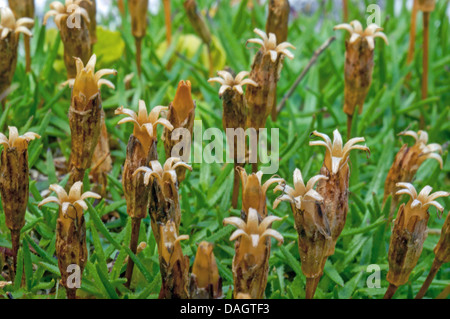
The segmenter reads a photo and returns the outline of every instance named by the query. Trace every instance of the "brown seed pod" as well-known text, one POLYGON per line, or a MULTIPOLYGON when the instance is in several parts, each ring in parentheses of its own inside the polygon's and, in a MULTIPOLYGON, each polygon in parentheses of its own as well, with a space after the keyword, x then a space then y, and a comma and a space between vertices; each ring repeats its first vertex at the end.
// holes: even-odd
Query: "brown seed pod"
POLYGON ((63 3, 56 1, 52 2, 50 5, 51 10, 45 14, 43 24, 46 25, 48 18, 54 16, 55 22, 60 32, 61 39, 64 46, 64 60, 67 72, 68 79, 74 78, 77 74, 77 67, 73 57, 78 57, 85 65, 91 57, 91 42, 89 32, 89 25, 90 21, 88 11, 79 5, 85 0, 66 0, 64 5, 63 3))
POLYGON ((222 280, 219 274, 213 250, 213 244, 203 241, 199 245, 192 269, 190 285, 190 299, 218 299, 222 298, 222 280))
POLYGON ((254 43, 262 46, 256 54, 252 65, 252 69, 249 77, 259 85, 257 86, 248 86, 246 94, 246 100, 248 108, 247 127, 251 127, 257 129, 265 127, 266 120, 272 109, 276 95, 276 84, 278 81, 284 55, 293 60, 293 55, 287 48, 296 49, 293 45, 287 42, 277 43, 276 35, 270 32, 268 36, 264 31, 254 28, 254 32, 259 35, 262 39, 249 39, 247 43, 254 43))
POLYGON ((333 132, 333 141, 325 134, 315 131, 311 134, 323 138, 323 141, 311 141, 308 145, 324 146, 326 149, 324 163, 321 169, 320 173, 328 178, 327 180, 323 179, 319 180, 317 188, 317 192, 322 196, 324 200, 321 206, 322 211, 326 214, 329 224, 333 241, 332 246, 331 244, 327 255, 330 256, 334 254, 334 250, 337 240, 341 233, 345 225, 348 209, 349 179, 350 174, 348 162, 350 151, 356 149, 365 151, 370 154, 369 147, 355 144, 366 141, 363 137, 352 138, 343 146, 342 136, 337 129, 333 132))
POLYGON ((77 265, 80 269, 80 276, 82 275, 88 256, 86 245, 86 228, 84 216, 84 211, 89 208, 85 202, 86 198, 92 198, 101 199, 100 195, 92 192, 88 192, 82 193, 83 186, 82 182, 76 182, 71 188, 68 195, 62 186, 55 184, 51 185, 49 189, 57 194, 57 197, 53 196, 49 196, 39 203, 39 207, 48 203, 53 202, 59 204, 59 213, 57 223, 56 254, 58 258, 58 264, 61 274, 61 283, 66 289, 67 295, 69 299, 76 299, 76 288, 71 286, 68 282, 68 278, 73 272, 72 265, 77 265))
POLYGON ((162 281, 162 285, 159 299, 189 299, 189 260, 188 256, 184 256, 181 248, 180 241, 189 239, 189 235, 183 235, 179 236, 175 223, 170 219, 166 224, 160 224, 159 226, 161 237, 158 246, 160 266, 162 281))
POLYGON ((355 108, 359 106, 359 113, 361 113, 363 108, 364 102, 371 85, 373 68, 373 60, 375 44, 374 38, 381 37, 388 45, 388 40, 385 34, 381 32, 382 28, 375 24, 370 24, 364 31, 360 22, 355 20, 348 24, 346 23, 335 26, 334 30, 342 29, 348 31, 351 35, 350 39, 346 42, 345 67, 344 111, 349 117, 353 116, 355 108))
POLYGON ((219 71, 218 74, 221 77, 210 78, 207 82, 217 82, 221 84, 219 91, 219 95, 223 101, 223 111, 222 122, 224 130, 227 132, 227 139, 229 148, 232 152, 235 166, 234 173, 234 181, 232 202, 232 206, 236 209, 239 193, 239 172, 237 169, 238 166, 242 166, 245 161, 245 143, 239 143, 239 133, 244 138, 247 116, 247 106, 244 98, 243 85, 250 85, 257 86, 257 83, 249 79, 244 79, 249 73, 245 71, 240 72, 235 78, 227 71, 219 71), (231 135, 229 135, 227 129, 234 129, 231 135), (234 130, 239 129, 243 129, 240 133, 234 130))
POLYGON ((30 18, 21 18, 16 21, 13 12, 8 8, 0 8, 0 96, 10 85, 16 68, 17 60, 17 51, 19 34, 22 33, 27 36, 31 37, 32 34, 28 27, 34 25, 34 20, 30 18))
POLYGON ((112 74, 116 75, 116 71, 111 69, 103 69, 95 72, 96 55, 94 53, 85 67, 81 59, 75 57, 76 67, 76 78, 68 81, 69 85, 73 86, 72 92, 71 103, 69 110, 69 123, 71 131, 71 141, 70 172, 71 176, 66 187, 69 189, 74 182, 83 180, 85 170, 91 166, 92 158, 100 136, 102 121, 102 110, 100 92, 99 88, 104 84, 114 89, 114 85, 109 81, 105 79, 100 79, 105 75, 112 74))
POLYGON ((322 212, 320 204, 323 202, 323 197, 313 189, 314 185, 319 181, 329 179, 323 175, 317 175, 311 178, 305 186, 300 169, 295 169, 293 178, 294 180, 294 188, 287 185, 278 185, 273 191, 283 191, 284 194, 277 198, 274 204, 274 210, 282 200, 290 202, 291 207, 294 217, 295 227, 298 233, 298 244, 302 271, 307 279, 306 286, 306 299, 312 299, 319 280, 323 273, 323 268, 326 261, 329 248, 332 243, 331 231, 328 223, 327 216, 322 212))
POLYGON ((241 218, 245 221, 247 220, 247 216, 251 207, 256 210, 258 214, 260 220, 264 219, 267 215, 266 193, 270 185, 274 183, 284 183, 284 179, 277 177, 273 176, 266 181, 266 182, 262 184, 262 180, 263 172, 261 171, 247 175, 245 169, 241 167, 237 167, 241 178, 242 188, 242 205, 241 218))
POLYGON ((399 209, 394 225, 390 242, 388 255, 389 261, 389 271, 386 278, 390 282, 390 286, 384 298, 391 298, 397 288, 402 285, 406 284, 412 271, 416 265, 422 251, 424 242, 427 236, 427 224, 429 217, 428 210, 430 206, 434 206, 441 212, 444 208, 434 200, 440 197, 449 196, 450 193, 444 192, 436 192, 430 195, 432 188, 426 185, 418 195, 413 185, 409 183, 398 183, 397 187, 401 188, 397 193, 398 195, 405 194, 411 197, 407 204, 402 204, 399 209))
POLYGON ((97 43, 97 35, 96 30, 97 26, 96 19, 96 0, 82 0, 79 5, 79 6, 83 8, 87 11, 89 18, 90 23, 89 24, 88 29, 89 27, 89 34, 90 38, 91 46, 97 43))
POLYGON ((135 38, 136 52, 136 61, 138 73, 140 76, 141 72, 141 52, 142 38, 145 36, 147 27, 148 0, 128 0, 128 6, 131 17, 132 34, 135 38))
POLYGON ((200 37, 205 44, 209 46, 211 42, 211 34, 203 16, 199 13, 197 8, 197 4, 195 0, 185 0, 183 4, 188 18, 192 26, 196 32, 200 37))
MULTIPOLYGON (((169 104, 167 118, 173 127, 173 131, 166 129, 164 131, 164 143, 166 158, 175 157, 180 157, 184 162, 188 162, 190 158, 191 144, 195 115, 195 110, 196 106, 191 95, 191 85, 190 81, 185 81, 181 80, 178 85, 174 100, 169 104), (186 145, 183 143, 179 143, 180 139, 178 133, 182 133, 181 137, 189 135, 190 139, 186 145), (183 147, 180 150, 179 146, 183 147), (176 146, 177 143, 181 144, 176 146)), ((181 170, 177 172, 178 179, 180 182, 184 180, 185 176, 185 170, 181 170)))
POLYGON ((181 169, 187 169, 192 170, 191 166, 183 162, 178 158, 172 157, 167 159, 163 166, 156 160, 150 161, 149 166, 142 166, 135 170, 133 177, 134 179, 138 178, 143 179, 143 183, 150 186, 150 199, 149 210, 153 232, 157 242, 160 241, 159 225, 165 224, 171 219, 174 223, 178 232, 181 220, 181 212, 179 198, 177 172, 181 169))
POLYGON ((392 220, 399 201, 400 196, 396 194, 399 189, 396 185, 397 183, 402 182, 411 183, 414 177, 422 163, 427 159, 431 158, 438 161, 442 170, 443 165, 443 161, 441 157, 438 153, 442 153, 442 147, 436 143, 428 144, 428 134, 424 131, 418 131, 417 133, 413 131, 406 131, 399 134, 406 136, 410 136, 415 139, 415 143, 411 148, 406 144, 404 144, 395 157, 395 158, 386 178, 384 188, 384 198, 383 202, 385 202, 388 196, 391 195, 392 199, 390 211, 389 220, 392 220))
MULTIPOLYGON (((270 0, 268 3, 268 15, 266 25, 266 34, 274 33, 278 42, 283 42, 287 41, 288 33, 288 26, 290 9, 289 0, 270 0)), ((272 114, 272 120, 275 121, 277 117, 276 102, 276 96, 275 96, 271 114, 272 114)))
POLYGON ((263 299, 264 293, 267 283, 267 279, 269 264, 270 248, 271 246, 270 237, 276 238, 280 245, 283 243, 283 238, 280 233, 270 228, 273 222, 281 219, 275 216, 267 216, 259 222, 258 212, 254 209, 250 207, 247 222, 240 218, 236 217, 229 217, 224 219, 224 225, 232 224, 238 228, 231 236, 229 240, 236 240, 235 247, 235 255, 233 259, 234 295, 236 298, 240 293, 250 295, 252 299, 263 299))
POLYGON ((20 137, 16 127, 9 127, 9 139, 0 132, 0 143, 4 148, 1 153, 0 176, 0 193, 2 201, 3 210, 5 214, 5 224, 11 232, 14 266, 16 266, 18 249, 20 244, 20 231, 25 224, 25 215, 28 202, 29 192, 29 177, 28 154, 28 142, 37 138, 41 138, 38 134, 31 132, 26 133, 20 137))
POLYGON ((106 195, 107 185, 107 175, 112 169, 112 159, 110 153, 109 138, 105 121, 106 114, 102 108, 101 113, 101 130, 98 142, 93 154, 92 163, 90 174, 92 181, 95 185, 93 189, 103 197, 107 196, 106 195))
POLYGON ((420 11, 427 12, 431 12, 435 10, 436 2, 436 0, 417 0, 418 4, 418 8, 420 11))

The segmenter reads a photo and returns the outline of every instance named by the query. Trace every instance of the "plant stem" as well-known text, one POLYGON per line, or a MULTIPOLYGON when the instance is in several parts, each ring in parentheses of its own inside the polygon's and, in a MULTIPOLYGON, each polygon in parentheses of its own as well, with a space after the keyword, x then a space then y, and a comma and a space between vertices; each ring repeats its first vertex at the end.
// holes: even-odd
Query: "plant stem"
POLYGON ((407 59, 407 63, 408 65, 413 61, 415 49, 416 26, 417 14, 417 0, 413 0, 413 6, 411 14, 410 33, 410 38, 408 54, 407 59))
POLYGON ((429 273, 419 292, 416 296, 415 299, 422 299, 427 291, 430 285, 441 266, 442 262, 435 258, 432 265, 429 273))
POLYGON ((142 38, 137 38, 136 36, 135 40, 136 52, 136 61, 138 74, 140 77, 141 73, 141 54, 142 38))
POLYGON ((30 43, 30 37, 26 35, 24 35, 24 41, 26 60, 26 71, 28 74, 31 70, 31 60, 30 43))
POLYGON ((435 298, 438 299, 447 299, 447 298, 450 294, 450 285, 449 285, 435 298))
MULTIPOLYGON (((131 223, 131 232, 130 249, 135 255, 136 253, 138 244, 141 219, 139 218, 132 218, 131 223)), ((131 283, 134 265, 133 259, 129 258, 126 271, 126 277, 127 281, 125 285, 128 289, 129 288, 131 283)))
POLYGON ((337 38, 334 36, 332 36, 321 45, 314 53, 307 65, 303 70, 287 93, 285 94, 280 102, 277 107, 277 113, 280 113, 282 109, 285 105, 287 101, 292 95, 295 91, 297 87, 306 75, 310 68, 314 65, 318 58, 330 45, 337 38))
POLYGON ((352 120, 353 116, 347 114, 347 140, 349 140, 351 136, 352 122, 352 120))
POLYGON ((76 288, 67 288, 66 286, 66 290, 67 298, 70 299, 76 299, 76 288))
POLYGON ((344 0, 342 1, 343 7, 343 14, 344 22, 347 22, 348 20, 348 0, 344 0))
POLYGON ((398 287, 392 284, 389 284, 389 286, 385 294, 383 299, 391 299, 395 293, 398 288, 398 287))
POLYGON ((170 0, 163 0, 164 10, 165 16, 166 36, 167 42, 169 46, 171 44, 172 34, 171 13, 171 7, 170 0))
POLYGON ((305 290, 306 296, 305 294, 305 299, 313 299, 315 293, 320 277, 318 278, 306 278, 306 286, 305 290))
MULTIPOLYGON (((422 86, 422 100, 426 99, 428 95, 428 61, 429 57, 428 53, 429 45, 429 22, 430 12, 423 12, 423 29, 424 27, 423 34, 423 63, 422 86)), ((425 123, 424 114, 428 106, 424 105, 421 116, 420 121, 420 127, 424 129, 425 123)))
POLYGON ((13 266, 14 272, 16 272, 17 260, 17 256, 20 245, 20 230, 11 230, 11 240, 12 244, 13 260, 13 266))

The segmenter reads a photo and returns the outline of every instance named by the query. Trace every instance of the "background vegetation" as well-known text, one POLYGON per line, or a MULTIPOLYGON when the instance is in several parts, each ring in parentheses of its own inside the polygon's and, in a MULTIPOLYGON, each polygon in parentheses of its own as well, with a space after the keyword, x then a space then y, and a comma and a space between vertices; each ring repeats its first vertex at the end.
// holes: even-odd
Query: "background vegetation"
MULTIPOLYGON (((413 183, 418 190, 429 184, 435 190, 449 190, 450 163, 447 159, 450 136, 450 42, 449 19, 446 13, 449 1, 438 1, 436 11, 431 14, 430 35, 430 74, 429 99, 421 101, 420 92, 422 25, 419 13, 415 60, 410 66, 406 66, 409 35, 410 15, 403 0, 399 16, 394 14, 394 1, 387 1, 382 13, 382 25, 390 43, 389 47, 377 39, 373 83, 362 114, 354 120, 353 135, 365 137, 372 154, 369 158, 356 152, 351 157, 350 203, 346 226, 337 244, 336 253, 328 261, 316 294, 316 298, 381 298, 388 284, 385 279, 388 268, 387 257, 390 229, 384 224, 388 211, 381 209, 384 181, 394 156, 404 142, 413 143, 412 138, 396 136, 407 128, 418 131, 420 113, 425 116, 430 142, 444 144, 444 169, 440 170, 437 161, 427 160, 420 169, 413 183), (381 289, 367 288, 367 267, 370 263, 381 266, 381 289), (405 79, 411 71, 411 80, 405 79)), ((165 44, 164 14, 150 15, 148 31, 143 43, 143 72, 141 80, 135 75, 127 89, 123 79, 131 72, 137 74, 129 18, 111 16, 99 22, 98 39, 94 52, 98 55, 98 68, 116 68, 119 74, 111 80, 116 84, 116 91, 102 87, 103 106, 107 114, 107 125, 111 140, 113 168, 108 177, 108 196, 86 212, 89 259, 78 296, 90 298, 157 298, 161 284, 156 246, 148 217, 142 221, 140 239, 148 245, 138 256, 131 291, 124 287, 125 259, 129 252, 130 225, 121 183, 121 176, 131 125, 116 125, 120 118, 113 111, 121 105, 137 110, 138 100, 144 99, 149 107, 168 104, 173 98, 178 81, 190 79, 197 105, 196 119, 203 121, 203 127, 222 127, 218 86, 207 83, 208 73, 206 50, 187 21, 181 0, 172 1, 174 39, 170 47, 165 44), (118 21, 117 31, 107 28, 118 21)), ((6 133, 8 125, 18 126, 20 133, 33 130, 43 137, 30 143, 31 191, 23 234, 23 246, 19 253, 19 273, 13 285, 0 290, 0 299, 9 290, 15 298, 65 298, 65 292, 59 285, 59 273, 55 253, 56 206, 36 208, 51 183, 65 183, 64 167, 70 155, 70 132, 67 115, 71 89, 58 86, 67 79, 62 59, 62 44, 56 29, 42 27, 42 19, 36 19, 32 44, 32 72, 26 75, 23 55, 19 60, 10 95, 0 114, 0 131, 6 133), (20 282, 22 268, 25 282, 20 282)), ((323 161, 324 149, 308 146, 309 135, 314 129, 331 135, 336 127, 345 135, 346 117, 343 111, 345 32, 337 31, 337 40, 325 51, 289 100, 275 124, 269 118, 267 126, 280 128, 280 168, 278 174, 292 184, 292 173, 297 166, 306 179, 318 173, 323 161)), ((232 164, 204 164, 193 164, 193 169, 181 186, 182 223, 180 233, 190 235, 190 240, 182 242, 183 251, 193 260, 199 242, 205 240, 215 244, 214 250, 227 299, 231 297, 232 283, 231 265, 235 246, 228 239, 233 227, 222 227, 222 218, 241 213, 231 209, 232 164)), ((213 50, 216 71, 228 66, 234 71, 249 70, 256 49, 245 47, 246 40, 255 36, 252 29, 265 27, 266 7, 257 5, 249 11, 246 0, 231 6, 230 0, 212 1, 198 0, 199 6, 208 17, 207 21, 215 38, 213 50)), ((289 89, 314 52, 326 39, 335 34, 332 27, 341 22, 341 12, 329 1, 324 1, 315 13, 296 12, 291 18, 288 40, 296 47, 294 60, 285 60, 278 88, 278 100, 289 89)), ((284 203, 270 213, 284 218, 273 226, 284 235, 285 243, 280 247, 273 245, 266 296, 270 298, 304 298, 305 279, 301 271, 294 223, 290 207, 284 203)), ((424 250, 408 284, 399 288, 395 298, 413 298, 426 277, 434 256, 432 251, 440 236, 429 234, 424 250)), ((435 297, 450 281, 450 269, 447 264, 441 267, 426 296, 435 297)), ((10 236, 0 207, 0 247, 11 248, 10 236)), ((350 6, 350 18, 365 22, 368 15, 363 8, 350 6)), ((429 228, 441 229, 443 221, 432 207, 429 228)), ((278 195, 268 191, 269 208, 278 195)), ((164 160, 163 142, 158 144, 160 159, 164 160)), ((442 201, 449 212, 450 197, 442 201)))

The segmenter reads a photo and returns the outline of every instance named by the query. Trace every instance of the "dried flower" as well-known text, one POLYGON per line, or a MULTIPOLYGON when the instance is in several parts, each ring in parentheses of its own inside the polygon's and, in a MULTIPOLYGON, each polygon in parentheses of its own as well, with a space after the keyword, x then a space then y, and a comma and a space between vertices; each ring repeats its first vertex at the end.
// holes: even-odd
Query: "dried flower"
POLYGON ((238 134, 245 134, 244 131, 246 127, 247 113, 247 107, 243 92, 243 85, 250 85, 257 86, 257 83, 250 79, 244 79, 249 73, 245 71, 240 72, 235 78, 227 71, 219 71, 217 75, 221 76, 209 79, 208 82, 217 82, 221 84, 219 91, 219 95, 223 101, 223 111, 222 122, 224 130, 227 131, 227 140, 229 144, 229 149, 233 151, 234 165, 234 180, 232 202, 232 206, 236 209, 239 192, 239 174, 237 167, 245 163, 245 144, 239 145, 239 139, 238 134), (227 129, 237 129, 242 128, 242 132, 232 132, 233 135, 229 136, 227 129))
POLYGON ((64 5, 60 1, 55 1, 50 4, 51 10, 45 14, 43 24, 46 25, 48 18, 54 16, 56 26, 57 26, 60 32, 61 39, 64 45, 64 60, 67 72, 68 78, 74 78, 77 73, 77 67, 73 57, 78 57, 83 63, 87 63, 91 56, 91 41, 88 27, 90 23, 89 15, 85 8, 81 7, 80 5, 84 0, 66 0, 64 5))
POLYGON ((158 243, 159 258, 160 264, 160 268, 162 279, 162 285, 160 294, 160 298, 171 299, 189 299, 189 294, 188 288, 189 282, 189 260, 188 256, 184 256, 181 248, 180 241, 189 239, 189 235, 183 235, 179 236, 177 228, 175 224, 171 219, 165 224, 159 224, 161 239, 158 243))
POLYGON ((250 207, 247 221, 237 217, 229 217, 224 219, 224 225, 232 224, 238 228, 231 236, 229 240, 236 240, 235 249, 236 253, 233 259, 234 297, 240 293, 249 294, 252 298, 257 299, 263 298, 264 293, 267 282, 268 266, 271 245, 269 236, 275 238, 280 244, 283 243, 283 238, 280 233, 270 228, 273 222, 281 219, 275 216, 270 216, 266 217, 259 222, 258 212, 254 209, 250 207))
POLYGON ((39 203, 39 207, 52 202, 59 204, 59 213, 57 223, 56 254, 58 258, 58 264, 61 274, 61 283, 66 289, 67 295, 69 299, 76 299, 76 288, 69 287, 67 280, 71 272, 69 266, 74 264, 80 266, 80 275, 82 274, 88 258, 86 243, 86 226, 83 212, 88 209, 85 199, 90 198, 101 199, 100 195, 89 191, 82 194, 83 182, 75 182, 70 190, 68 195, 63 187, 53 183, 48 189, 55 192, 58 197, 50 196, 46 198, 39 203))
MULTIPOLYGON (((266 25, 266 34, 274 33, 278 42, 283 42, 287 41, 288 33, 288 26, 290 9, 289 0, 270 0, 268 4, 268 15, 266 25)), ((277 117, 276 104, 276 96, 272 107, 272 120, 275 121, 277 117)))
POLYGON ((157 141, 157 124, 164 126, 168 131, 172 131, 173 125, 166 119, 160 117, 160 113, 168 109, 168 107, 160 106, 154 107, 147 116, 147 110, 144 100, 139 100, 139 110, 137 114, 133 110, 125 108, 122 106, 115 111, 115 114, 122 114, 128 116, 117 123, 120 124, 131 122, 134 124, 133 134, 139 141, 143 147, 146 153, 151 152, 157 141))
POLYGON ((142 38, 145 36, 147 27, 148 0, 128 0, 128 6, 131 17, 132 33, 135 39, 136 51, 136 59, 138 74, 141 75, 141 46, 142 38))
POLYGON ((237 167, 241 178, 242 188, 242 209, 241 216, 243 220, 247 220, 247 215, 251 207, 256 210, 258 214, 260 219, 264 219, 267 215, 266 197, 266 193, 270 185, 274 183, 284 183, 284 180, 282 178, 271 176, 266 182, 262 184, 262 178, 263 172, 261 171, 247 175, 245 169, 241 167, 237 167))
MULTIPOLYGON (((191 137, 192 137, 196 105, 191 96, 191 85, 190 81, 185 81, 181 80, 178 85, 174 100, 169 104, 169 108, 167 118, 175 130, 172 131, 166 128, 164 131, 164 143, 166 158, 168 158, 176 156, 181 158, 184 162, 188 162, 190 158, 191 144, 191 140, 190 138, 186 146, 185 143, 180 143, 183 148, 175 147, 175 146, 180 140, 180 136, 173 133, 178 129, 183 129, 188 131, 191 137)), ((182 170, 177 172, 178 179, 180 182, 184 180, 186 171, 182 170)), ((184 131, 181 137, 185 136, 184 131)))
POLYGON ((317 192, 324 198, 323 204, 320 205, 328 220, 333 240, 333 244, 329 248, 328 256, 334 254, 334 249, 336 242, 344 227, 347 215, 348 208, 349 180, 350 173, 348 163, 350 151, 355 149, 365 151, 370 155, 370 151, 367 146, 355 145, 366 140, 362 137, 351 138, 344 146, 341 135, 337 129, 333 133, 333 141, 325 134, 315 131, 311 134, 323 138, 323 141, 311 141, 308 145, 324 146, 326 149, 324 161, 320 174, 329 178, 327 180, 323 179, 319 180, 317 188, 317 192))
POLYGON ((435 10, 436 0, 417 0, 418 4, 418 10, 425 12, 431 12, 435 10))
POLYGON ((256 54, 252 65, 252 69, 249 77, 259 85, 257 86, 248 86, 246 94, 246 99, 249 110, 247 121, 247 127, 251 127, 257 129, 265 127, 265 123, 268 116, 271 112, 275 102, 276 92, 276 84, 278 81, 284 55, 293 60, 293 55, 287 48, 295 48, 292 44, 285 42, 278 44, 275 34, 271 33, 267 35, 264 31, 254 28, 254 32, 259 35, 262 39, 249 39, 246 43, 253 43, 261 45, 260 49, 256 54))
POLYGON ((442 212, 444 208, 435 200, 440 197, 450 196, 450 193, 444 192, 436 192, 430 195, 432 188, 429 186, 425 186, 418 195, 413 185, 409 183, 397 183, 397 187, 401 188, 397 193, 398 195, 405 194, 411 197, 407 204, 402 204, 399 209, 394 225, 390 242, 388 255, 389 261, 389 271, 387 275, 387 279, 390 285, 386 293, 385 298, 391 298, 399 286, 406 283, 421 254, 423 248, 423 244, 427 236, 427 224, 429 216, 428 210, 430 206, 435 206, 437 210, 442 212))
POLYGON ((350 39, 346 42, 345 65, 344 111, 348 117, 348 124, 347 131, 348 137, 350 136, 352 117, 355 112, 356 107, 359 107, 359 113, 362 112, 365 99, 371 86, 372 79, 374 51, 375 45, 375 38, 380 37, 388 44, 388 40, 385 34, 381 32, 382 28, 375 24, 370 24, 364 31, 360 22, 355 20, 348 24, 346 23, 335 26, 334 30, 342 29, 348 31, 351 35, 350 39))
POLYGON ((218 299, 222 297, 222 280, 219 274, 213 250, 213 244, 203 241, 199 244, 192 270, 190 288, 190 299, 218 299))
POLYGON ((20 136, 16 127, 9 127, 9 140, 4 134, 0 133, 0 143, 4 148, 1 153, 0 176, 0 193, 2 201, 3 210, 5 214, 5 224, 11 232, 11 236, 14 264, 15 268, 17 259, 17 254, 20 244, 20 231, 25 224, 25 215, 28 202, 29 192, 29 177, 28 154, 28 144, 30 141, 41 137, 37 134, 32 132, 28 132, 20 136))
POLYGON ((397 207, 399 196, 395 194, 398 190, 395 183, 404 182, 411 182, 423 162, 427 159, 431 158, 438 161, 442 170, 443 165, 443 161, 441 157, 438 153, 442 153, 442 147, 438 144, 433 143, 427 145, 428 141, 428 134, 424 131, 418 131, 417 133, 413 131, 406 131, 399 134, 406 136, 411 136, 415 139, 415 143, 411 148, 406 144, 404 144, 397 154, 389 171, 385 182, 384 191, 384 203, 388 196, 392 194, 392 199, 389 218, 391 220, 397 207))
POLYGON ((134 172, 133 177, 139 176, 143 176, 143 183, 150 186, 150 202, 149 209, 153 231, 156 241, 160 241, 159 225, 166 224, 169 220, 173 220, 178 232, 181 220, 181 212, 179 200, 177 172, 182 168, 192 170, 191 166, 183 162, 178 158, 172 157, 167 159, 163 166, 156 160, 150 161, 149 167, 141 166, 134 172), (142 172, 145 174, 140 174, 142 172))
POLYGON ((0 96, 10 85, 16 68, 17 60, 17 56, 18 38, 20 33, 31 37, 32 34, 28 27, 34 24, 34 19, 24 17, 16 20, 12 11, 8 8, 0 8, 0 96))
POLYGON ((116 71, 111 69, 102 69, 95 72, 96 56, 94 53, 85 67, 82 60, 78 58, 74 59, 76 63, 76 78, 68 80, 69 85, 73 85, 71 101, 71 105, 69 109, 69 123, 71 131, 71 147, 70 168, 71 176, 67 186, 69 187, 76 181, 81 181, 84 176, 85 170, 91 166, 93 154, 98 142, 101 130, 102 120, 102 110, 100 92, 99 88, 103 85, 114 88, 113 83, 101 77, 110 74, 116 74, 116 71))
POLYGON ((287 201, 291 203, 291 208, 294 216, 295 226, 298 233, 298 244, 301 261, 302 272, 307 279, 306 284, 306 298, 312 300, 319 280, 323 273, 323 268, 326 262, 328 250, 332 242, 331 232, 326 215, 323 214, 320 204, 323 202, 323 197, 317 192, 313 188, 316 183, 321 180, 329 179, 323 175, 317 175, 311 178, 305 186, 300 169, 295 169, 293 177, 294 183, 294 188, 287 185, 278 185, 273 191, 282 191, 285 193, 277 198, 273 204, 275 209, 281 201, 287 201))
MULTIPOLYGON (((130 122, 134 123, 134 130, 128 141, 126 158, 123 171, 122 182, 127 205, 127 213, 132 219, 132 230, 130 244, 130 249, 135 253, 138 242, 141 219, 146 217, 149 201, 149 192, 142 176, 135 177, 136 173, 141 166, 146 166, 149 161, 158 159, 157 149, 157 125, 160 124, 171 130, 173 126, 165 119, 159 118, 161 111, 168 108, 161 106, 155 106, 148 115, 144 100, 140 100, 138 115, 133 111, 122 106, 115 111, 115 114, 123 114, 129 116, 117 122, 120 124, 130 122)), ((128 264, 126 276, 128 280, 127 285, 131 284, 132 273, 134 264, 131 260, 128 264)))

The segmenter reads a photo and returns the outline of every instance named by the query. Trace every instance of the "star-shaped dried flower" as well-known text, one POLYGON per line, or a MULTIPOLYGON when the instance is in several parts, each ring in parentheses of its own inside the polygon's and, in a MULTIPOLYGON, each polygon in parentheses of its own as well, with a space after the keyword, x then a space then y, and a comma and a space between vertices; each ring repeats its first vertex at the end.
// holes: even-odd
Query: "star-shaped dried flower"
POLYGON ((377 24, 373 23, 369 25, 364 31, 362 25, 358 20, 354 20, 349 24, 346 23, 337 25, 334 28, 334 30, 344 30, 348 31, 351 35, 349 42, 351 44, 355 43, 361 40, 361 41, 366 40, 367 43, 370 50, 374 50, 375 46, 375 38, 379 37, 383 39, 388 46, 388 40, 386 35, 382 32, 383 28, 379 27, 377 24))
POLYGON ((330 173, 337 174, 347 163, 349 158, 349 154, 351 150, 357 149, 365 151, 370 154, 370 150, 367 146, 355 145, 357 143, 363 142, 366 140, 362 137, 358 137, 350 139, 344 146, 341 135, 337 129, 333 133, 333 141, 325 134, 315 131, 311 134, 320 137, 324 140, 322 141, 312 141, 308 144, 311 146, 317 145, 318 146, 324 146, 326 149, 325 159, 324 163, 330 173))
POLYGON ((284 240, 282 235, 277 231, 270 228, 273 222, 281 220, 281 218, 274 216, 267 216, 259 223, 258 211, 250 207, 248 215, 247 222, 238 217, 229 217, 224 219, 223 223, 226 225, 230 224, 236 226, 238 229, 234 231, 230 237, 230 241, 233 241, 241 237, 239 250, 243 254, 253 255, 255 264, 259 264, 264 259, 264 251, 266 247, 266 237, 274 237, 279 243, 280 246, 284 240))
POLYGON ((83 213, 88 207, 85 201, 87 198, 91 198, 100 199, 101 196, 93 192, 87 191, 89 192, 82 193, 83 183, 81 182, 77 182, 72 185, 68 195, 64 188, 57 184, 50 185, 49 189, 57 194, 57 197, 53 196, 49 196, 41 201, 38 206, 41 207, 41 206, 51 202, 56 203, 61 207, 61 212, 63 216, 69 218, 74 219, 83 213), (71 216, 70 212, 74 212, 77 216, 71 216))
POLYGON ((428 133, 425 131, 419 130, 417 133, 413 131, 409 130, 404 132, 400 133, 400 135, 410 136, 414 138, 416 142, 414 146, 420 149, 422 153, 419 157, 419 161, 418 161, 417 165, 421 165, 423 161, 430 158, 434 159, 438 161, 442 170, 443 166, 443 162, 442 157, 437 153, 442 153, 442 148, 440 144, 434 143, 428 144, 428 133))
POLYGON ((71 21, 78 17, 76 16, 83 17, 86 22, 90 24, 89 14, 84 8, 80 6, 80 3, 88 0, 66 0, 64 5, 60 1, 55 1, 50 4, 50 10, 44 15, 44 19, 43 23, 45 26, 49 17, 54 16, 55 23, 60 31, 61 29, 61 19, 66 18, 71 21))
POLYGON ((32 132, 28 132, 24 134, 19 136, 19 134, 17 128, 12 126, 9 126, 9 140, 4 134, 0 133, 0 144, 2 144, 3 145, 5 149, 10 148, 16 148, 22 150, 26 149, 28 146, 29 141, 33 140, 40 137, 41 136, 36 133, 32 132))
POLYGON ((254 32, 262 38, 260 39, 254 38, 247 40, 247 43, 253 43, 261 45, 261 50, 266 54, 270 54, 271 59, 272 63, 276 61, 279 55, 283 56, 284 55, 293 60, 294 56, 288 49, 289 48, 296 49, 291 43, 287 42, 283 42, 277 45, 277 40, 275 34, 271 33, 268 35, 263 31, 259 29, 255 28, 254 32))
POLYGON ((281 201, 287 201, 295 205, 298 210, 305 210, 305 202, 319 202, 323 201, 323 197, 316 191, 314 190, 314 186, 319 180, 324 179, 329 179, 323 175, 317 175, 313 177, 309 180, 305 186, 302 176, 301 172, 297 167, 293 173, 294 188, 287 185, 277 185, 274 190, 274 192, 283 190, 284 194, 277 198, 274 203, 273 206, 275 209, 281 201))
POLYGON ((34 25, 34 20, 30 18, 26 17, 21 18, 16 21, 13 13, 10 8, 6 7, 2 7, 0 10, 0 38, 1 40, 5 39, 8 35, 13 32, 17 35, 20 33, 23 33, 31 37, 33 33, 28 28, 34 25))
POLYGON ((207 81, 211 83, 213 82, 217 82, 221 84, 219 91, 219 96, 222 96, 225 91, 229 89, 234 90, 241 95, 243 94, 243 85, 248 85, 259 86, 256 82, 250 79, 243 79, 250 74, 246 71, 239 72, 234 79, 230 72, 224 71, 219 71, 216 73, 220 76, 218 77, 211 78, 207 81))
POLYGON ((127 117, 119 121, 118 124, 121 124, 129 122, 133 122, 134 126, 133 135, 137 138, 147 151, 148 151, 153 141, 157 136, 157 125, 159 124, 170 130, 174 129, 172 125, 167 119, 159 118, 161 111, 169 109, 167 107, 161 106, 156 106, 147 114, 146 106, 144 101, 140 99, 139 104, 139 110, 137 114, 132 110, 125 108, 122 106, 118 108, 115 112, 116 115, 119 114, 127 115, 127 117))

